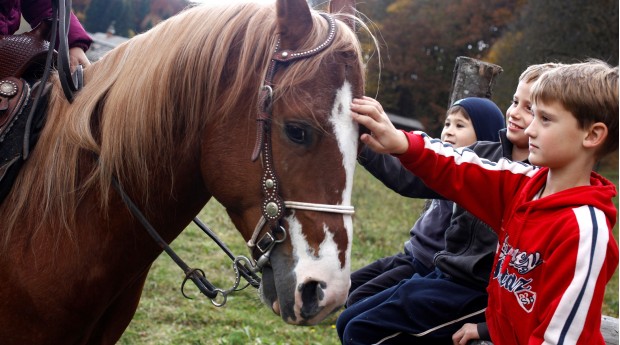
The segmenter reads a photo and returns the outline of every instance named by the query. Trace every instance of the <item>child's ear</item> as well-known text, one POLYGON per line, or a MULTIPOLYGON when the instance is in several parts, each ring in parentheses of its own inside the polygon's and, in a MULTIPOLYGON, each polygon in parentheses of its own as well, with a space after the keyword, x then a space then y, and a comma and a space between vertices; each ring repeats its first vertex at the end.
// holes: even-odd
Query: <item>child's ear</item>
POLYGON ((600 122, 596 122, 590 126, 586 133, 583 143, 586 148, 596 148, 601 146, 605 141, 607 137, 608 133, 608 128, 604 123, 600 122))

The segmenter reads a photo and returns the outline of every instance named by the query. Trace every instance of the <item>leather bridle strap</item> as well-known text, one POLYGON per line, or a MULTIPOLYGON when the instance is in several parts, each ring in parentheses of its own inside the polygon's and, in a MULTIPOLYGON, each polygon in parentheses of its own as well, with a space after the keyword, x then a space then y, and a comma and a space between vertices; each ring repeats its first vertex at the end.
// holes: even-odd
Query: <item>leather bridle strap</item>
MULTIPOLYGON (((267 224, 267 220, 262 215, 254 230, 251 238, 247 243, 249 248, 257 247, 262 254, 256 262, 257 270, 261 270, 268 262, 270 257, 270 251, 276 243, 281 243, 286 237, 286 232, 284 228, 280 226, 278 229, 272 232, 267 232, 257 243, 256 241, 262 229, 267 224)), ((350 215, 354 215, 354 208, 353 206, 310 203, 291 201, 284 201, 285 208, 291 209, 306 210, 320 212, 324 212, 350 215)))
POLYGON ((251 267, 248 267, 250 263, 248 259, 242 256, 235 256, 232 252, 215 234, 212 230, 197 217, 195 217, 193 221, 196 225, 218 245, 225 253, 229 258, 235 262, 240 261, 240 258, 244 258, 247 264, 233 266, 238 268, 238 273, 251 285, 256 288, 259 288, 261 279, 255 274, 255 270, 251 267))
MULTIPOLYGON (((353 206, 310 203, 290 201, 285 201, 284 204, 285 208, 322 212, 335 213, 349 215, 354 215, 354 208, 353 206)), ((253 247, 257 245, 256 240, 262 228, 266 223, 267 221, 265 217, 261 217, 254 230, 253 234, 251 238, 247 243, 248 247, 253 247)))
MULTIPOLYGON (((57 66, 59 79, 64 93, 69 102, 73 101, 74 92, 80 90, 83 85, 83 71, 81 65, 76 66, 76 72, 72 75, 70 71, 70 64, 68 40, 68 32, 70 25, 70 20, 71 0, 52 0, 52 18, 50 42, 49 48, 47 54, 43 75, 40 81, 40 86, 33 99, 33 103, 25 127, 25 132, 23 144, 23 159, 25 160, 29 157, 30 149, 30 137, 31 129, 33 125, 37 128, 41 126, 41 123, 32 123, 39 106, 50 75, 52 71, 54 49, 58 38, 57 66)), ((38 121, 43 121, 44 116, 38 121)))
POLYGON ((112 177, 112 184, 119 194, 133 216, 140 222, 147 232, 159 246, 186 274, 181 286, 181 292, 185 298, 192 298, 185 294, 184 288, 187 281, 190 280, 195 284, 201 293, 208 297, 215 306, 222 306, 226 303, 228 295, 233 292, 240 290, 239 286, 241 277, 245 278, 249 284, 255 287, 259 286, 260 280, 248 266, 251 266, 250 260, 243 256, 233 257, 231 251, 201 222, 195 217, 194 222, 218 244, 233 260, 233 268, 235 272, 235 282, 231 288, 224 290, 216 287, 208 281, 203 270, 189 267, 174 251, 158 233, 123 189, 116 177, 112 177))
POLYGON ((329 24, 329 31, 328 36, 325 41, 315 48, 300 52, 295 52, 286 49, 280 50, 280 40, 277 40, 272 57, 265 76, 264 82, 259 94, 257 121, 262 122, 263 126, 257 126, 257 132, 256 143, 252 155, 252 161, 255 161, 259 156, 263 147, 264 131, 265 127, 269 128, 272 113, 273 99, 273 80, 278 66, 287 64, 293 61, 309 57, 315 55, 331 45, 335 37, 337 25, 334 18, 330 15, 321 13, 321 16, 325 18, 329 24))
MULTIPOLYGON (((76 66, 76 71, 72 75, 70 68, 69 48, 68 39, 68 34, 70 23, 71 0, 52 0, 52 7, 54 15, 58 18, 58 35, 59 39, 58 50, 58 73, 63 91, 68 101, 72 102, 74 97, 74 93, 82 88, 83 73, 81 65, 76 66)), ((52 24, 56 27, 56 22, 52 24)))
POLYGON ((112 186, 117 190, 123 201, 128 207, 133 216, 138 220, 154 240, 186 274, 186 278, 183 282, 183 287, 188 278, 194 282, 201 292, 211 299, 217 298, 217 292, 215 286, 213 285, 206 279, 202 270, 190 268, 170 247, 148 221, 128 195, 124 191, 116 177, 112 177, 112 186))

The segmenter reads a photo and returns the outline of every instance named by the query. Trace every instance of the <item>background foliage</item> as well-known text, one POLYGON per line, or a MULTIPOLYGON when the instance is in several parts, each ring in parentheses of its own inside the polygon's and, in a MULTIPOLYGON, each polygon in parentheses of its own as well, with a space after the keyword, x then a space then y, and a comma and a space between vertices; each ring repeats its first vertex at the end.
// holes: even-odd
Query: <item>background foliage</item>
POLYGON ((112 25, 114 28, 114 33, 120 36, 131 37, 136 34, 147 30, 159 22, 166 19, 182 10, 191 3, 187 0, 73 0, 71 5, 87 31, 92 32, 106 32, 112 25))
POLYGON ((387 111, 418 119, 423 123, 430 134, 439 135, 442 117, 448 106, 450 89, 455 61, 458 56, 465 56, 500 65, 505 70, 499 77, 494 92, 493 100, 503 109, 508 109, 520 74, 528 65, 546 62, 574 62, 588 58, 599 58, 613 65, 618 65, 618 2, 610 0, 548 0, 544 1, 522 0, 379 0, 359 3, 360 10, 373 20, 383 39, 383 64, 380 76, 378 65, 371 63, 367 94, 376 94, 387 111))
MULTIPOLYGON (((521 72, 529 65, 546 62, 574 62, 590 58, 597 58, 618 66, 618 42, 619 2, 614 0, 403 0, 358 0, 358 8, 374 29, 374 34, 380 38, 382 61, 370 60, 367 94, 376 95, 387 111, 421 121, 430 135, 438 135, 448 103, 454 65, 458 56, 465 56, 500 65, 504 70, 497 81, 492 99, 503 109, 507 109, 521 72)), ((148 29, 160 21, 173 15, 191 4, 190 0, 73 0, 73 8, 89 32, 104 32, 113 24, 117 35, 130 37, 148 29)), ((307 0, 316 8, 325 8, 328 0, 307 0)))

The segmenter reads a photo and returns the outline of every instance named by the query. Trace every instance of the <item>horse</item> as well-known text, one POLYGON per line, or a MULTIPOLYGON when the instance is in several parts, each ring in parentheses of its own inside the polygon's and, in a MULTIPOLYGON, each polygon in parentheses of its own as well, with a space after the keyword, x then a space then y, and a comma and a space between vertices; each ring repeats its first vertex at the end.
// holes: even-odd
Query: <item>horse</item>
POLYGON ((343 305, 348 293, 352 231, 351 191, 360 131, 349 116, 351 98, 363 96, 365 73, 360 42, 351 26, 354 4, 340 3, 338 13, 329 14, 309 8, 305 0, 278 0, 274 3, 239 2, 191 7, 127 41, 84 70, 84 86, 70 103, 63 95, 57 73, 52 75, 45 128, 0 209, 0 338, 3 344, 115 344, 135 313, 150 266, 162 251, 113 186, 115 180, 167 243, 173 241, 212 198, 221 203, 262 271, 260 294, 263 303, 284 321, 296 325, 314 325, 343 305))

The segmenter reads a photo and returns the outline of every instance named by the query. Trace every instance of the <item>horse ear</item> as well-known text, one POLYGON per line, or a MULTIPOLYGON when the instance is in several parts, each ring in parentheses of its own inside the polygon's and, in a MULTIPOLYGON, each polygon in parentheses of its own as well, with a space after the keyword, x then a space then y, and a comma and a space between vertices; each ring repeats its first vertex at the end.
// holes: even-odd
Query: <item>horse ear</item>
POLYGON ((278 22, 278 32, 280 35, 280 45, 282 49, 294 50, 298 48, 300 43, 308 36, 312 29, 313 23, 309 6, 305 0, 278 0, 276 5, 278 22))
MULTIPOLYGON (((329 13, 340 13, 348 15, 355 16, 356 8, 356 0, 330 0, 329 13)), ((355 22, 350 18, 343 18, 342 20, 355 32, 355 22)))

